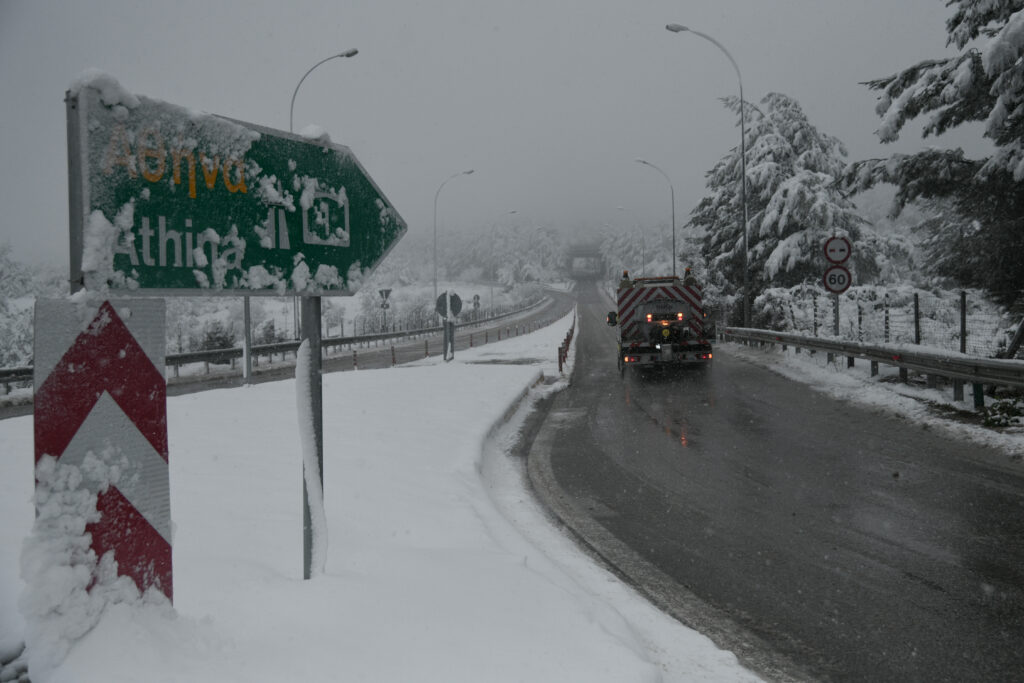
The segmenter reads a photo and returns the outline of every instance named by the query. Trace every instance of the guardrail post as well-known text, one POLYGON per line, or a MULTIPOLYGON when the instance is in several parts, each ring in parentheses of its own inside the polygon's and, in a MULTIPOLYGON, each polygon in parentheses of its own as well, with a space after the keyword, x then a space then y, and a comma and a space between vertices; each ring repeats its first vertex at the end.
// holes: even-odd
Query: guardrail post
POLYGON ((353 348, 352 352, 353 366, 353 370, 358 370, 357 352, 355 348, 353 348))
POLYGON ((879 365, 878 361, 870 361, 870 375, 873 377, 877 376, 879 372, 879 365))
POLYGON ((966 300, 967 292, 962 290, 960 294, 960 353, 966 353, 966 347, 968 331, 967 330, 967 302, 966 300))
POLYGON ((884 300, 884 341, 886 344, 890 343, 890 312, 888 302, 888 294, 886 294, 884 300))
POLYGON ((429 340, 425 339, 424 342, 424 356, 425 358, 429 357, 429 340))
POLYGON ((973 386, 973 390, 974 408, 979 411, 985 409, 984 400, 984 384, 974 383, 973 386))
POLYGON ((916 291, 914 294, 914 325, 915 339, 914 343, 918 345, 921 343, 920 316, 920 308, 919 295, 916 291))
POLYGON ((395 346, 393 345, 392 344, 391 349, 392 365, 393 367, 397 365, 396 354, 395 346))

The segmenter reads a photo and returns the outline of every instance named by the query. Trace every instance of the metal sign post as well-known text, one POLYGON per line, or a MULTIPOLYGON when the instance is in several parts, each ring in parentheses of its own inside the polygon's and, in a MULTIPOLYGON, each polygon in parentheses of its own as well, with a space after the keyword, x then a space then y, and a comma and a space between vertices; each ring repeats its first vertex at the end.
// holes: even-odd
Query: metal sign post
MULTIPOLYGON (((317 472, 320 490, 318 499, 323 501, 323 437, 321 332, 320 328, 321 314, 321 297, 303 297, 301 303, 301 336, 309 345, 309 358, 308 375, 305 379, 309 388, 309 407, 313 422, 312 426, 317 472)), ((304 469, 303 476, 303 555, 304 579, 310 579, 313 573, 314 538, 313 529, 313 514, 311 510, 308 473, 304 469)), ((298 376, 296 381, 303 381, 298 376)))
POLYGON ((385 334, 387 331, 387 311, 390 306, 388 298, 392 290, 390 289, 380 289, 379 293, 382 299, 380 306, 382 310, 382 330, 385 334))
MULTIPOLYGON (((833 335, 838 337, 840 332, 839 296, 852 285, 852 277, 850 272, 843 264, 851 257, 852 249, 849 240, 841 236, 833 236, 826 241, 824 247, 825 256, 831 265, 826 270, 823 276, 824 287, 833 294, 833 335)), ((834 359, 834 354, 828 353, 828 360, 830 364, 834 359)))
POLYGON ((462 305, 461 299, 457 294, 446 291, 439 296, 436 302, 435 310, 442 317, 443 335, 443 359, 449 361, 454 359, 455 345, 455 319, 461 311, 462 305))

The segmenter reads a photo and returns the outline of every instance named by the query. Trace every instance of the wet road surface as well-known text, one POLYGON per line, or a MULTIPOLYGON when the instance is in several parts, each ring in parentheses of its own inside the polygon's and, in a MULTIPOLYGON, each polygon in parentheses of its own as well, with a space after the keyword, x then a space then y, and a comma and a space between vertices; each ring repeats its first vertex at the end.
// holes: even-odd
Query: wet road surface
POLYGON ((1005 455, 879 412, 836 401, 718 349, 713 367, 665 377, 619 377, 614 360, 615 330, 603 324, 609 305, 591 286, 580 289, 578 352, 572 386, 555 399, 550 415, 559 426, 550 438, 550 465, 558 486, 592 522, 736 625, 798 665, 802 673, 819 680, 924 681, 1023 680, 1024 667, 1024 468, 1013 469, 1005 455))

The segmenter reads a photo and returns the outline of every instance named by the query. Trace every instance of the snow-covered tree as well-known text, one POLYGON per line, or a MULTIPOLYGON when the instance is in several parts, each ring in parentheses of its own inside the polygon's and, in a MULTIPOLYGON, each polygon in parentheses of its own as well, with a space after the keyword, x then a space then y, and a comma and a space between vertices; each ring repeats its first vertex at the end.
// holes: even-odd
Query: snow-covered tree
MULTIPOLYGON (((822 253, 824 242, 832 236, 844 236, 855 245, 849 266, 857 282, 873 281, 879 271, 878 258, 880 239, 862 240, 867 228, 854 205, 837 186, 837 179, 845 168, 846 149, 838 139, 820 132, 810 123, 797 101, 783 94, 771 93, 761 101, 762 108, 746 102, 747 133, 746 137, 747 157, 748 254, 751 300, 767 287, 790 287, 812 279, 820 279, 825 265, 822 253)), ((708 193, 691 213, 691 224, 705 230, 703 253, 708 261, 712 278, 728 294, 742 294, 743 272, 743 208, 739 182, 741 162, 739 148, 734 148, 706 174, 708 193)), ((738 97, 723 100, 729 109, 739 115, 738 97)))
POLYGON ((20 262, 15 258, 9 243, 0 242, 0 367, 18 367, 30 365, 32 360, 34 300, 36 296, 56 297, 65 293, 67 286, 66 275, 50 267, 33 266, 20 262))
POLYGON ((883 182, 898 186, 893 211, 894 215, 913 200, 948 198, 959 221, 975 227, 967 237, 960 230, 935 233, 935 240, 951 234, 960 241, 946 245, 946 250, 961 249, 977 283, 1007 303, 1018 298, 1024 275, 1024 260, 1018 256, 1024 249, 1024 21, 1024 0, 947 0, 955 13, 946 21, 947 45, 955 46, 960 53, 949 58, 924 61, 887 77, 865 83, 880 94, 876 112, 882 119, 878 134, 883 142, 895 141, 908 121, 925 116, 924 136, 939 135, 966 122, 982 122, 984 135, 996 148, 989 158, 968 159, 962 150, 931 149, 917 154, 862 161, 848 167, 843 184, 856 191, 883 182))
POLYGON ((498 225, 447 240, 444 259, 453 274, 462 274, 478 268, 483 278, 498 281, 510 286, 520 283, 552 280, 564 277, 565 269, 565 247, 563 236, 552 228, 544 226, 524 226, 498 225))

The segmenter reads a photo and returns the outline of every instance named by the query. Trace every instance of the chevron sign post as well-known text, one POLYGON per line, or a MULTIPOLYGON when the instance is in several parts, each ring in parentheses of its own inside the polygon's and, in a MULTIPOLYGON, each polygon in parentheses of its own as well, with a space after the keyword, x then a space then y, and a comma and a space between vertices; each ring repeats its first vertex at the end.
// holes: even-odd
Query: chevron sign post
MULTIPOLYGON (((95 510, 86 516, 85 532, 89 534, 98 568, 116 566, 117 575, 131 577, 141 592, 153 587, 172 599, 172 567, 166 399, 164 315, 165 303, 157 299, 105 301, 98 307, 61 300, 38 300, 35 315, 35 400, 34 411, 35 455, 37 466, 46 455, 56 459, 56 467, 75 468, 70 488, 95 497, 95 510)), ((40 482, 37 477, 37 512, 47 497, 38 495, 40 482)))

